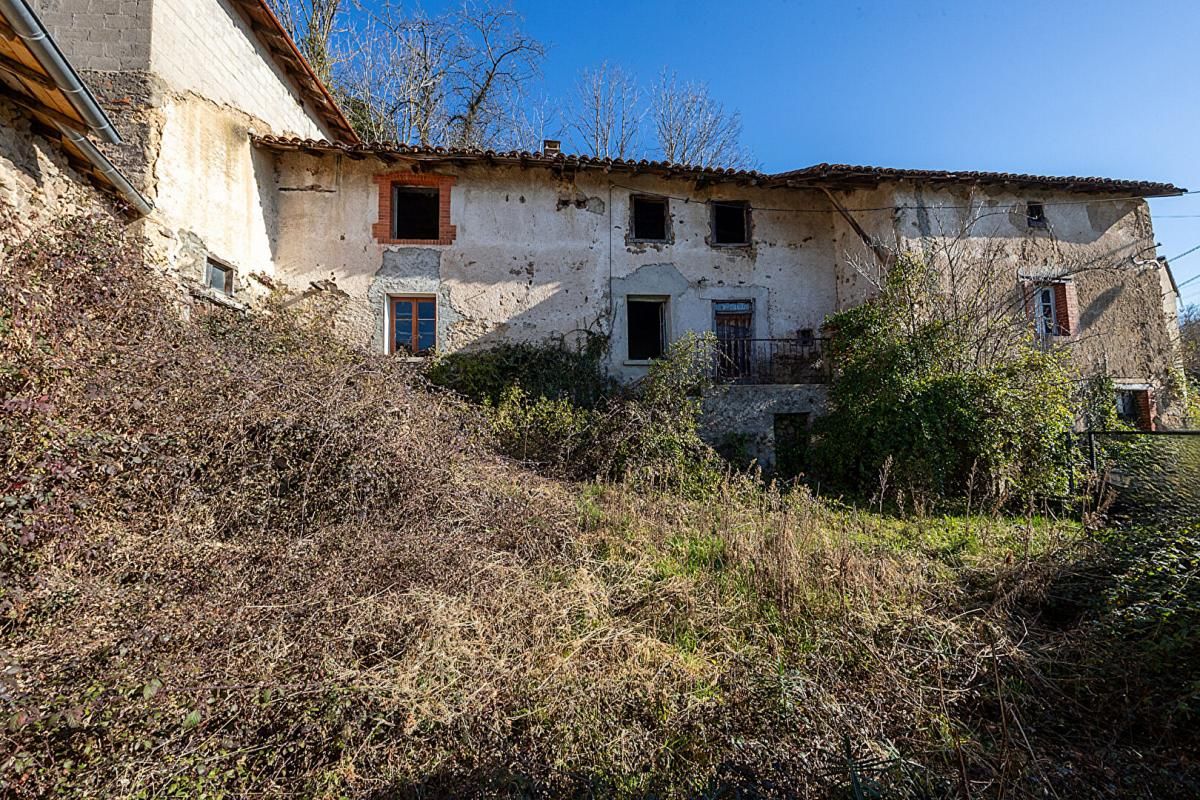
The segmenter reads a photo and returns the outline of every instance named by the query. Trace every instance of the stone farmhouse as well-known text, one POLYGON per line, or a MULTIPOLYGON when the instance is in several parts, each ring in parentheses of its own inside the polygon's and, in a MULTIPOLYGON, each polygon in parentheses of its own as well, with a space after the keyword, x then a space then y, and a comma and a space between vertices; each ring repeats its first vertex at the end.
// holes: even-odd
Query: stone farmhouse
POLYGON ((341 335, 377 351, 412 358, 511 341, 569 341, 584 331, 609 337, 608 368, 619 380, 637 380, 672 341, 690 331, 715 333, 723 356, 708 409, 712 437, 739 435, 768 467, 778 447, 791 446, 822 406, 828 365, 821 358, 822 325, 828 314, 867 301, 897 251, 912 249, 946 263, 949 290, 985 293, 1014 310, 1048 345, 1067 347, 1081 373, 1111 378, 1118 412, 1142 427, 1182 425, 1184 401, 1177 383, 1177 292, 1166 260, 1157 258, 1147 198, 1181 194, 1174 185, 1132 180, 896 169, 823 164, 775 174, 568 155, 549 140, 540 152, 496 152, 362 143, 264 0, 0 0, 0 200, 30 226, 54 213, 109 203, 146 242, 148 256, 171 271, 192 300, 250 306, 272 283, 339 297, 341 335))

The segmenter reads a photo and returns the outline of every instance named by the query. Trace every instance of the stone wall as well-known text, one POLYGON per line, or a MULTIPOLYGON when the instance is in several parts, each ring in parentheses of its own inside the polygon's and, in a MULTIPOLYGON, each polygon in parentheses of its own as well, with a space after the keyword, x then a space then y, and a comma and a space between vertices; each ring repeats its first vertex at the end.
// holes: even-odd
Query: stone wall
POLYGON ((55 144, 31 132, 29 116, 0 97, 0 211, 5 217, 0 223, 4 228, 0 241, 0 252, 3 248, 3 237, 24 237, 40 226, 60 216, 99 212, 113 214, 113 202, 70 168, 62 152, 55 144))

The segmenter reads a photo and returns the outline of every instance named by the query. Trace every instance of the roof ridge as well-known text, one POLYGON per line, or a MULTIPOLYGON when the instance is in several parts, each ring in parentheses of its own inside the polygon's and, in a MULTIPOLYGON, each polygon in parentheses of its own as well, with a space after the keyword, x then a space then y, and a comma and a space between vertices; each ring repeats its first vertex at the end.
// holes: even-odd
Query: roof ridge
POLYGON ((258 135, 251 137, 258 145, 280 149, 385 155, 496 159, 544 165, 578 165, 611 169, 656 171, 673 176, 693 176, 749 181, 769 187, 801 188, 805 185, 827 185, 834 183, 855 187, 890 180, 925 180, 997 184, 1014 183, 1080 191, 1125 191, 1140 196, 1155 196, 1181 194, 1188 191, 1169 183, 1096 177, 1058 176, 982 171, 929 170, 822 163, 794 170, 774 173, 718 167, 708 167, 664 161, 614 158, 562 153, 551 155, 529 151, 405 144, 393 142, 362 142, 355 144, 269 135, 258 135))

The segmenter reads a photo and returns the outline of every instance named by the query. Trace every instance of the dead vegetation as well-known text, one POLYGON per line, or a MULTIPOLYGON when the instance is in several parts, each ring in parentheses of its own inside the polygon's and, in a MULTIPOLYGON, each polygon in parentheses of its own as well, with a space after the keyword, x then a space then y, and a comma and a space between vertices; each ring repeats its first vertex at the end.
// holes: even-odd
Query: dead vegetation
POLYGON ((13 796, 145 797, 644 796, 1038 796, 1103 785, 1102 749, 1062 767, 1069 747, 1036 731, 1030 694, 1055 691, 1012 611, 1041 597, 1051 574, 1077 549, 1078 529, 1067 523, 974 518, 897 522, 731 477, 702 499, 541 479, 493 455, 478 414, 392 361, 346 350, 324 333, 319 315, 307 321, 281 309, 248 318, 216 310, 184 321, 139 264, 132 245, 99 221, 73 219, 13 248, 0 269, 3 509, 0 598, 5 728, 0 737, 0 779, 13 796))

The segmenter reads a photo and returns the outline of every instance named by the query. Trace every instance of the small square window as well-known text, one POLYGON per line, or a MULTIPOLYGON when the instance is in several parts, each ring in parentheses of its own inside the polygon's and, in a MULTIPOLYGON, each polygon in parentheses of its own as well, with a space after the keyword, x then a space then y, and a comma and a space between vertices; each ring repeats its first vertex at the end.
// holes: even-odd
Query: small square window
POLYGON ((662 357, 665 348, 666 338, 666 300, 661 298, 627 298, 628 359, 634 361, 643 361, 662 357))
POLYGON ((645 196, 632 196, 631 201, 632 231, 632 238, 641 241, 654 241, 659 242, 668 240, 667 228, 668 202, 666 198, 645 196))
POLYGON ((1045 209, 1043 204, 1038 202, 1028 202, 1026 214, 1028 227, 1038 229, 1044 229, 1048 228, 1048 222, 1045 213, 1045 209))
POLYGON ((228 295, 234 295, 234 286, 235 270, 231 267, 217 262, 211 258, 207 260, 205 281, 208 287, 228 295))
POLYGON ((424 240, 439 240, 440 200, 440 190, 435 187, 421 187, 394 185, 392 189, 392 238, 397 239, 424 240))
POLYGON ((711 241, 715 245, 745 245, 749 243, 749 207, 747 203, 741 202, 713 202, 711 219, 712 233, 711 241))

